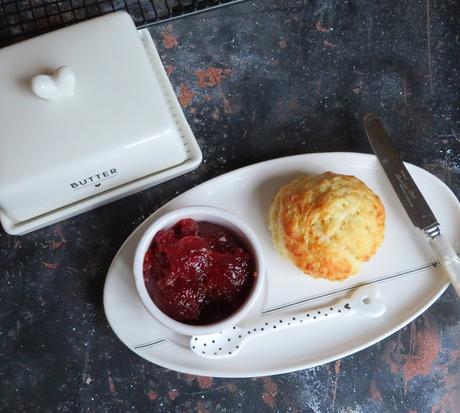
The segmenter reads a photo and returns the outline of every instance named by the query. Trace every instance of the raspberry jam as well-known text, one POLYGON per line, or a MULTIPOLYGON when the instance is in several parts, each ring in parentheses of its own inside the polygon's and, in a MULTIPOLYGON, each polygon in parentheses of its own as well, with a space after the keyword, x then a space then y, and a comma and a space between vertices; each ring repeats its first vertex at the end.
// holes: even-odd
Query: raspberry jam
POLYGON ((240 239, 229 230, 213 223, 186 218, 179 221, 171 228, 159 231, 155 236, 145 256, 143 269, 145 285, 150 296, 157 306, 168 316, 178 321, 195 325, 207 324, 220 321, 229 316, 239 308, 248 297, 256 277, 254 258, 240 239))

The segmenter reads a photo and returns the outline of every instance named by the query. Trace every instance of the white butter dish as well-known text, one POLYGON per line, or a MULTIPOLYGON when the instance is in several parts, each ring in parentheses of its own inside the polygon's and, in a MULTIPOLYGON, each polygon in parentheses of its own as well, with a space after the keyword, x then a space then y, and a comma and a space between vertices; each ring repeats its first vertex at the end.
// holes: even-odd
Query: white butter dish
POLYGON ((0 50, 0 122, 2 126, 0 160, 0 220, 6 232, 18 235, 34 230, 134 193, 187 172, 197 167, 201 161, 201 152, 174 93, 149 33, 146 29, 137 31, 131 18, 126 12, 111 14, 34 38, 0 50))

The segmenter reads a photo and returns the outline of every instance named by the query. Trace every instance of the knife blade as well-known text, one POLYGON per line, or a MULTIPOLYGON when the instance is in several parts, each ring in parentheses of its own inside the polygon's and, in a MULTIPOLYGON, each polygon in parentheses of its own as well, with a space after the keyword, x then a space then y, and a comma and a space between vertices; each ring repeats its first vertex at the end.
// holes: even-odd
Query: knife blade
POLYGON ((418 228, 429 238, 429 242, 441 265, 447 273, 459 296, 460 296, 460 259, 450 244, 441 233, 440 226, 434 214, 408 171, 402 161, 399 153, 392 145, 388 134, 382 121, 377 114, 369 113, 364 117, 364 123, 366 134, 374 152, 378 159, 397 196, 405 210, 413 225, 418 228))

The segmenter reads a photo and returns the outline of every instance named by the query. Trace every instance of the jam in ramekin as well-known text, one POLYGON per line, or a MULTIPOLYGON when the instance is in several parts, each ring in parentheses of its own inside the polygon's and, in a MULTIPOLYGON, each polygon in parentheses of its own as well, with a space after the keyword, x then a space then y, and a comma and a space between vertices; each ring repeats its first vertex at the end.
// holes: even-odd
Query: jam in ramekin
POLYGON ((256 274, 254 257, 242 240, 228 229, 213 223, 186 218, 179 221, 170 228, 158 231, 153 239, 144 259, 144 280, 149 295, 160 310, 170 317, 180 322, 196 325, 205 325, 223 320, 236 311, 247 299, 255 280, 256 274))

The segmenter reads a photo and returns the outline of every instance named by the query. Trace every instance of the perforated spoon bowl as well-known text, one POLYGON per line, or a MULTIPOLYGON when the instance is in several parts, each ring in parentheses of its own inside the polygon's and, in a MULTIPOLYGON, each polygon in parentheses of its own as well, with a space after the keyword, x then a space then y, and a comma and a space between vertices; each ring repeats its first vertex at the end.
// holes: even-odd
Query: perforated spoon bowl
POLYGON ((374 285, 368 285, 357 288, 349 298, 342 299, 331 305, 315 309, 302 310, 298 309, 274 313, 258 317, 253 325, 244 327, 233 326, 232 328, 216 333, 197 336, 193 336, 190 341, 190 347, 193 352, 201 357, 214 359, 234 356, 248 340, 260 337, 265 334, 278 333, 283 330, 311 323, 328 321, 327 319, 351 315, 360 315, 370 317, 377 317, 385 313, 385 305, 378 297, 378 288, 374 285))

